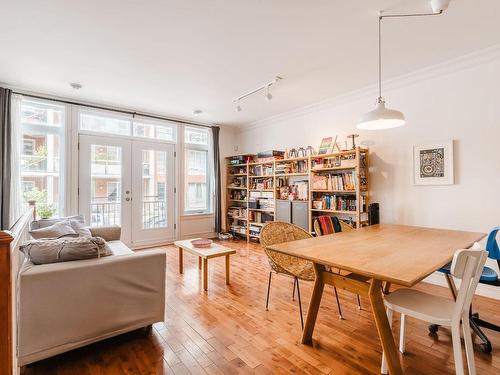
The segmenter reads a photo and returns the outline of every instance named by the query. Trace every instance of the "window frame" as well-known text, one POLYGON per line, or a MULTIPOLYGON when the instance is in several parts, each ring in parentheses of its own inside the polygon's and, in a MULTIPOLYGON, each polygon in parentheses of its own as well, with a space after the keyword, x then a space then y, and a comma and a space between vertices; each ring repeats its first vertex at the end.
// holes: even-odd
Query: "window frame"
POLYGON ((182 145, 182 169, 183 183, 182 212, 184 216, 209 215, 213 215, 213 199, 214 183, 213 162, 211 162, 211 152, 213 149, 212 135, 210 129, 206 127, 191 125, 183 125, 181 137, 182 145), (186 156, 188 150, 199 151, 207 151, 206 170, 206 209, 188 209, 186 200, 188 191, 187 186, 187 182, 188 159, 186 156), (207 132, 207 144, 205 145, 193 143, 187 143, 185 137, 185 131, 190 128, 199 129, 207 132))
MULTIPOLYGON (((45 137, 48 135, 53 135, 58 137, 59 155, 57 178, 58 179, 57 188, 58 199, 49 204, 57 204, 57 211, 53 214, 62 218, 70 209, 70 201, 72 197, 69 184, 70 178, 68 174, 68 169, 71 164, 72 155, 68 145, 71 144, 71 136, 72 120, 71 116, 72 110, 71 106, 63 102, 56 100, 36 98, 21 94, 21 103, 20 134, 23 143, 25 134, 35 133, 42 133, 45 137), (22 114, 22 110, 24 103, 33 103, 42 105, 62 108, 61 121, 61 126, 48 125, 43 123, 37 123, 23 122, 22 114)), ((19 173, 20 182, 22 183, 24 171, 20 170, 19 173)), ((21 147, 20 159, 25 154, 22 154, 23 149, 21 147)))

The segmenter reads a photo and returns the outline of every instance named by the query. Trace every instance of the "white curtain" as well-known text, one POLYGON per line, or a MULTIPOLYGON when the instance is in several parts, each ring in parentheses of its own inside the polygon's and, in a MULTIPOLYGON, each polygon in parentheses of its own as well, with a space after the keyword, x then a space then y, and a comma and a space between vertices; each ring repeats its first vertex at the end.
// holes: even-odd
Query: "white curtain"
POLYGON ((10 201, 10 226, 12 226, 21 216, 26 208, 23 205, 23 200, 21 186, 21 159, 22 135, 21 112, 21 104, 22 96, 14 93, 11 97, 11 138, 12 150, 10 163, 11 167, 11 178, 10 201))

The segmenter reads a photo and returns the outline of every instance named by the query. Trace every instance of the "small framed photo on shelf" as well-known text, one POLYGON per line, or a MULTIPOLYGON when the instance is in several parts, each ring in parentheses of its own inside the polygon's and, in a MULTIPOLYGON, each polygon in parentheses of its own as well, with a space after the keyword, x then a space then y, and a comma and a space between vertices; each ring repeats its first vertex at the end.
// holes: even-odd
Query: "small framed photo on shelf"
POLYGON ((453 140, 434 142, 428 144, 418 145, 413 147, 414 168, 414 185, 449 185, 454 184, 454 172, 453 149, 453 140))

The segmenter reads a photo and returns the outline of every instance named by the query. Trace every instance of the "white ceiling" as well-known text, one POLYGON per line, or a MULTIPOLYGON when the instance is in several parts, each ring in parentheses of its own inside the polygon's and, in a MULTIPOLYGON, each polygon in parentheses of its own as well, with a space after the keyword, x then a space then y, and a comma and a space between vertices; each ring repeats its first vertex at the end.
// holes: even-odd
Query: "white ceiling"
MULTIPOLYGON (((382 9, 401 11, 430 9, 427 0, 225 0, 183 0, 171 1, 91 0, 79 1, 0 0, 2 31, 0 35, 0 82, 39 92, 201 121, 235 125, 242 125, 376 83, 377 74, 377 10, 382 9), (272 79, 277 74, 284 78, 273 90, 274 99, 268 104, 260 94, 242 102, 243 112, 235 113, 232 99, 272 79), (69 87, 69 82, 80 82, 84 88, 77 92, 69 87), (192 116, 193 109, 204 110, 201 116, 192 116)), ((384 77, 389 78, 500 43, 500 0, 453 0, 447 12, 443 16, 412 19, 384 19, 384 77)))

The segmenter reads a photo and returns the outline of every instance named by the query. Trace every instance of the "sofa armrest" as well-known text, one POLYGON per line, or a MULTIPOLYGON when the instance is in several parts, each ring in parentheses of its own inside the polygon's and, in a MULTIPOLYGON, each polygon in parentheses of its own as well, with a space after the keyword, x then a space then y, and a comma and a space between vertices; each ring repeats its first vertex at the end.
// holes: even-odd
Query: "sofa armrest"
POLYGON ((40 265, 25 265, 19 276, 19 363, 23 365, 73 349, 80 346, 164 320, 165 302, 166 253, 160 250, 144 250, 133 254, 86 260, 40 265))
POLYGON ((89 227, 89 229, 93 237, 101 237, 106 241, 120 240, 121 234, 121 227, 119 226, 109 226, 105 227, 89 227))

